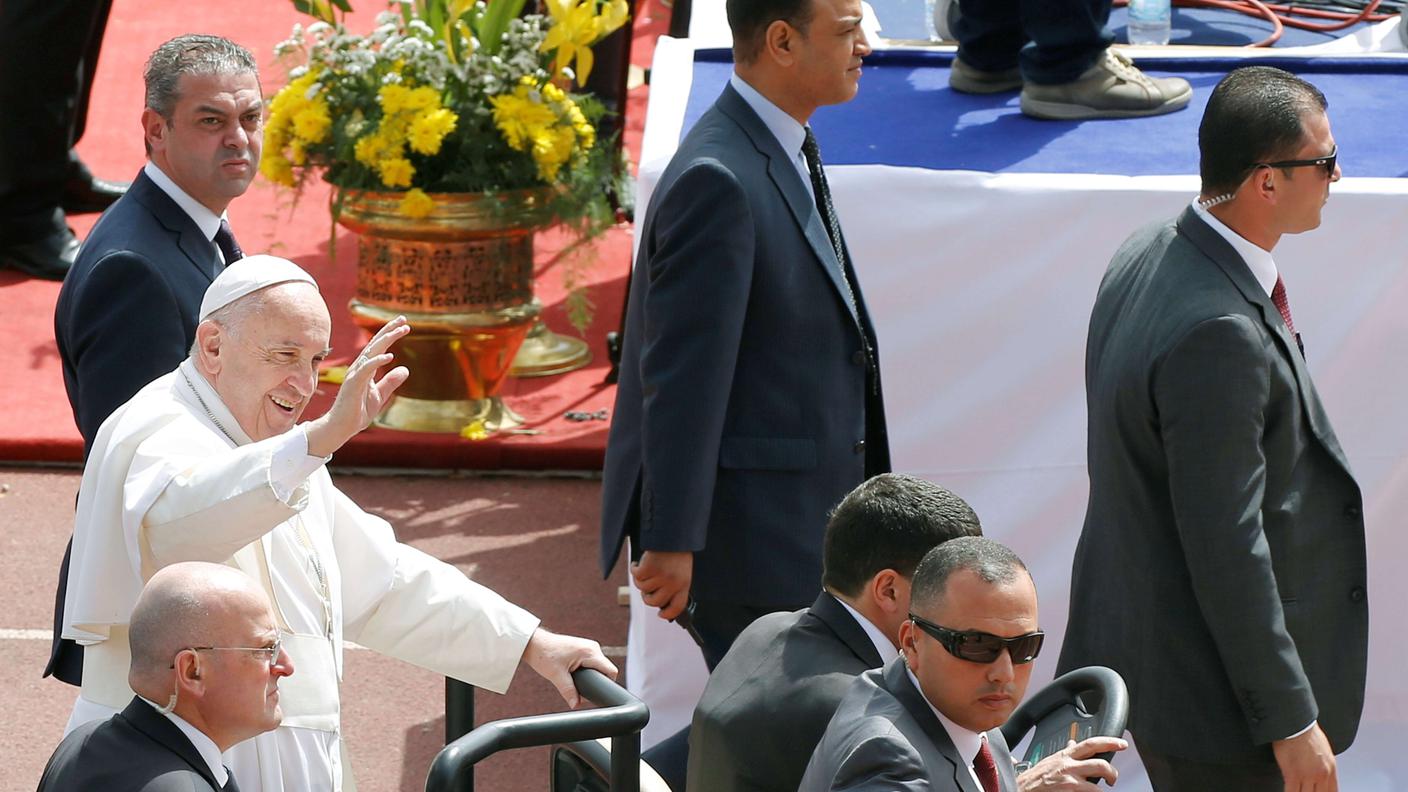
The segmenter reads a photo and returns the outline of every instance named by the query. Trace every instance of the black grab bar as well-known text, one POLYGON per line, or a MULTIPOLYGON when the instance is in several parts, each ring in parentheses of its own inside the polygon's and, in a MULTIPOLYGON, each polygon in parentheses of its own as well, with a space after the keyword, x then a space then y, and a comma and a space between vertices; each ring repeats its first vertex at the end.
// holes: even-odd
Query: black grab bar
POLYGON ((599 708, 505 719, 486 723, 455 740, 440 751, 432 762, 425 786, 426 792, 472 792, 471 776, 473 764, 501 750, 612 737, 611 788, 614 792, 636 792, 639 788, 640 732, 650 718, 646 705, 600 672, 582 667, 572 674, 578 694, 599 708))

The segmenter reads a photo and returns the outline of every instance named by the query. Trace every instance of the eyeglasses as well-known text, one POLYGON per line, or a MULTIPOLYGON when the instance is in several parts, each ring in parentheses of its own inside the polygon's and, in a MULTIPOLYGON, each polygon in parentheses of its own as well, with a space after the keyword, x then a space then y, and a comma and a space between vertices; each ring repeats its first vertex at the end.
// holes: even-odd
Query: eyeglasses
MULTIPOLYGON (((261 659, 266 665, 272 666, 280 656, 282 645, 281 638, 275 640, 271 646, 263 647, 233 647, 199 646, 187 647, 179 651, 236 651, 252 653, 257 659, 261 659)), ((171 668, 175 667, 173 662, 171 668)))
POLYGON ((1337 145, 1328 156, 1313 159, 1293 160, 1287 160, 1265 163, 1253 163, 1253 168, 1265 167, 1278 169, 1283 168, 1305 167, 1314 166, 1323 168, 1327 177, 1332 177, 1335 171, 1337 159, 1337 145))
POLYGON ((1020 665, 1033 661, 1039 653, 1044 640, 1044 632, 1038 631, 1010 638, 1006 638, 979 631, 956 631, 939 625, 910 613, 908 618, 939 643, 953 656, 967 661, 986 664, 997 660, 1005 648, 1008 652, 1014 665, 1020 665))

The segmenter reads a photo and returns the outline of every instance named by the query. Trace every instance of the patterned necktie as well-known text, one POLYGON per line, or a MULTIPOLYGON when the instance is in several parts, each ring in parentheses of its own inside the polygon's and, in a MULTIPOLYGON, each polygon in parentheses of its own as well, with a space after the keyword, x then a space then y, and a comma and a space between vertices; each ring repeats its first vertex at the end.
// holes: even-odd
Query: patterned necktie
POLYGON ((813 188, 814 199, 820 216, 826 228, 829 239, 838 260, 842 266, 843 278, 847 299, 858 317, 859 313, 851 280, 850 268, 846 253, 838 217, 835 212, 819 152, 819 147, 810 127, 806 127, 802 151, 807 164, 813 188))
POLYGON ((227 781, 221 788, 221 792, 239 792, 239 787, 233 775, 227 766, 227 781))
POLYGON ((973 761, 973 767, 984 792, 1000 792, 998 773, 995 762, 987 741, 983 739, 980 750, 973 761))
POLYGON ((220 226, 213 239, 223 256, 225 266, 232 264, 245 256, 236 241, 227 220, 221 218, 220 226))
POLYGON ((1283 280, 1279 275, 1271 295, 1272 302, 1278 310, 1287 328, 1295 339, 1300 350, 1304 355, 1304 346, 1300 335, 1295 329, 1283 280))

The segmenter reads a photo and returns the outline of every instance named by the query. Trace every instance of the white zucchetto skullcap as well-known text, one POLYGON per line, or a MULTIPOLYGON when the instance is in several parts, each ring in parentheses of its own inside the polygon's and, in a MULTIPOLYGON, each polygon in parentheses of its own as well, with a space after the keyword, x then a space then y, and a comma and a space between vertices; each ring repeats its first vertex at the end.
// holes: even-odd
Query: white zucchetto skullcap
POLYGON ((243 297, 262 289, 283 283, 302 281, 317 287, 316 281, 305 271, 292 262, 275 256, 259 254, 247 256, 228 267, 214 280, 205 293, 200 307, 199 320, 204 321, 213 313, 243 297))

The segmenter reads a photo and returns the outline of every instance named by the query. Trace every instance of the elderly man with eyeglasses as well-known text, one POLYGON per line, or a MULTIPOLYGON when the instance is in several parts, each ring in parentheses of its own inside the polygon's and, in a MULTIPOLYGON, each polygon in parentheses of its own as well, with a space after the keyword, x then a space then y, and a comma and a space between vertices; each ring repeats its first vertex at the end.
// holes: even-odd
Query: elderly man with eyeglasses
MULTIPOLYGON (((1045 635, 1038 629, 1036 588, 1022 561, 1007 547, 980 536, 964 536, 945 541, 927 553, 913 574, 908 617, 899 627, 900 656, 882 668, 866 672, 856 679, 839 705, 805 772, 799 791, 921 789, 931 792, 1011 792, 1042 787, 1039 777, 1024 778, 1020 786, 1008 745, 998 729, 1022 700, 1045 635)), ((1094 785, 1071 778, 1067 789, 1095 789, 1094 785)), ((1113 783, 1112 769, 1097 773, 1113 783)))
POLYGON ((277 727, 282 719, 278 683, 295 672, 292 660, 282 649, 274 615, 264 591, 250 577, 231 567, 196 561, 167 566, 151 577, 133 609, 128 637, 132 657, 127 679, 135 695, 121 713, 75 730, 56 749, 38 786, 39 792, 100 789, 106 792, 130 792, 179 789, 194 792, 238 791, 238 782, 223 763, 221 753, 243 741, 277 727))
POLYGON ((350 366, 332 408, 315 420, 298 422, 316 389, 319 365, 329 353, 331 317, 313 279, 290 261, 257 254, 220 273, 205 294, 190 356, 173 371, 149 384, 105 421, 97 434, 80 489, 62 636, 85 644, 82 688, 69 727, 110 715, 132 699, 126 676, 128 619, 142 581, 164 566, 192 559, 230 564, 261 583, 273 604, 283 648, 300 669, 281 688, 283 723, 278 729, 237 745, 225 756, 245 792, 322 792, 353 788, 340 734, 340 684, 344 640, 499 693, 507 689, 521 660, 554 684, 570 705, 578 702, 569 672, 586 665, 614 676, 616 670, 594 642, 550 633, 532 615, 465 577, 459 570, 397 541, 389 523, 360 509, 334 486, 325 466, 333 453, 370 423, 409 372, 393 363, 392 345, 411 330, 400 316, 382 328, 350 366))

